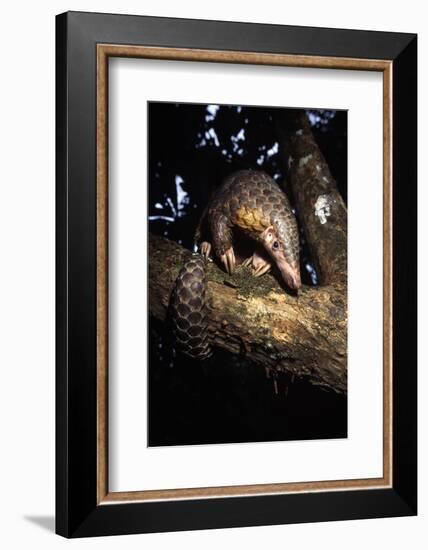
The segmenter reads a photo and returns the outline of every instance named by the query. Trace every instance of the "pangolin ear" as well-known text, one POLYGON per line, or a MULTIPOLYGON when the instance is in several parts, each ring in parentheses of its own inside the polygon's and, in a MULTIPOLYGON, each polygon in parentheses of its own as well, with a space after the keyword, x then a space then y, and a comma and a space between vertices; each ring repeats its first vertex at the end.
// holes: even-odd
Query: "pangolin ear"
POLYGON ((265 244, 269 245, 276 237, 275 235, 273 226, 271 225, 264 230, 261 236, 265 244))

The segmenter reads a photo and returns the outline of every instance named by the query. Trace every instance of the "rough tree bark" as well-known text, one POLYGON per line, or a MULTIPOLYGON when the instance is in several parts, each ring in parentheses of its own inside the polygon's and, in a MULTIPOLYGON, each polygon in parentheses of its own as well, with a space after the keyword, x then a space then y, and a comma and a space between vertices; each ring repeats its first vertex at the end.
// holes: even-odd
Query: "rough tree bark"
MULTIPOLYGON (((339 393, 347 393, 347 298, 346 277, 347 239, 346 235, 347 215, 345 206, 324 158, 317 145, 305 116, 295 115, 281 123, 281 150, 287 162, 287 178, 291 185, 298 212, 318 273, 321 285, 316 287, 303 286, 297 295, 287 292, 274 275, 269 274, 254 279, 250 269, 240 266, 231 278, 214 263, 208 264, 209 328, 212 344, 245 357, 273 372, 287 372, 299 377, 307 377, 313 384, 325 387, 339 393)), ((176 243, 161 237, 149 235, 149 307, 151 315, 162 321, 166 319, 169 300, 178 272, 191 253, 176 243)))
POLYGON ((281 137, 280 150, 286 167, 287 179, 290 184, 297 208, 297 213, 299 220, 303 227, 312 257, 315 263, 320 283, 325 284, 346 284, 347 274, 347 210, 326 162, 315 140, 305 113, 301 111, 292 113, 284 114, 279 125, 279 133, 281 137))

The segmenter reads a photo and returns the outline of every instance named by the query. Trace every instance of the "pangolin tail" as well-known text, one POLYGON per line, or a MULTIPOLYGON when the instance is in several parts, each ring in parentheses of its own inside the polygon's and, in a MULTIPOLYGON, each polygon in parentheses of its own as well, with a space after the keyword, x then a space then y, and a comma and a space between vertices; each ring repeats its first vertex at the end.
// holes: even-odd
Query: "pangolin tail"
POLYGON ((193 255, 182 267, 176 280, 175 287, 171 296, 170 307, 172 330, 174 336, 176 349, 188 356, 195 359, 202 360, 208 359, 212 353, 207 325, 207 282, 205 266, 205 261, 202 256, 193 255))

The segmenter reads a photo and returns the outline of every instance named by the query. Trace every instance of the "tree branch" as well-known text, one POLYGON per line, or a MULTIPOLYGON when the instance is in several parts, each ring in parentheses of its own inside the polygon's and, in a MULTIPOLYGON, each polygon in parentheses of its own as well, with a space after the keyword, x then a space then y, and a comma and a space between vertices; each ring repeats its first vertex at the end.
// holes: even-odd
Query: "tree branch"
MULTIPOLYGON (((334 286, 314 287, 302 287, 297 296, 288 294, 275 277, 267 274, 260 278, 253 277, 249 268, 239 267, 231 278, 212 263, 207 265, 209 310, 209 329, 213 345, 243 356, 270 370, 289 372, 297 376, 308 377, 313 384, 327 387, 339 393, 345 393, 347 374, 346 362, 347 346, 346 291, 343 283, 337 280, 334 286)), ((165 320, 171 292, 180 269, 191 253, 176 243, 155 235, 149 235, 149 309, 151 314, 159 320, 165 320)))

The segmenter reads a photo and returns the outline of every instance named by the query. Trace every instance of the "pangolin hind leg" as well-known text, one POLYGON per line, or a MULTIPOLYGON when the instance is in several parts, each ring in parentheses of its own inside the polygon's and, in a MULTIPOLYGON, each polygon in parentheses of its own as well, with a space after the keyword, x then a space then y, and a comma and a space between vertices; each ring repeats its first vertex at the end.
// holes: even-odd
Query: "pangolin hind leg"
POLYGON ((200 253, 207 259, 208 259, 211 251, 212 246, 210 242, 206 241, 202 241, 200 245, 200 253))
POLYGON ((208 259, 211 253, 212 247, 210 236, 210 230, 209 226, 207 222, 207 214, 208 208, 206 207, 203 212, 199 222, 196 229, 194 237, 194 244, 197 248, 202 256, 206 259, 208 259))

